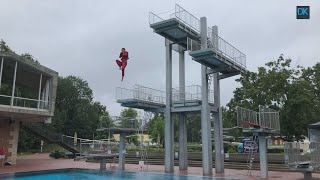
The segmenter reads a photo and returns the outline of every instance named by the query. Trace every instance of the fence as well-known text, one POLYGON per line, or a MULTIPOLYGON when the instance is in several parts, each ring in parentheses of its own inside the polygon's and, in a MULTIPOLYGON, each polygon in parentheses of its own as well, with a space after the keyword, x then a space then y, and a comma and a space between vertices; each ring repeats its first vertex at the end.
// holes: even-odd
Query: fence
MULTIPOLYGON (((239 66, 245 69, 246 67, 246 55, 234 47, 223 39, 217 35, 211 32, 209 33, 208 34, 207 49, 212 49, 215 54, 221 56, 226 57, 230 62, 239 66)), ((201 50, 201 44, 197 41, 194 40, 190 38, 187 38, 187 50, 190 52, 194 51, 201 50)))
POLYGON ((237 117, 237 125, 240 127, 245 128, 249 128, 253 126, 251 125, 259 125, 257 117, 258 117, 258 113, 252 110, 247 109, 240 107, 236 107, 237 117))
POLYGON ((305 143, 297 142, 285 142, 284 145, 285 160, 285 164, 290 168, 302 168, 309 167, 313 169, 314 170, 319 170, 320 164, 320 143, 318 142, 305 143), (307 153, 303 153, 302 148, 302 146, 306 146, 309 148, 308 149, 307 153))
POLYGON ((157 90, 150 88, 138 85, 135 85, 133 89, 129 89, 123 88, 118 87, 116 90, 116 99, 119 100, 133 100, 149 102, 163 104, 165 104, 166 97, 164 91, 157 90))
POLYGON ((21 97, 14 97, 6 95, 0 95, 0 104, 2 105, 6 105, 10 106, 11 105, 11 101, 13 102, 12 106, 18 107, 29 108, 46 110, 50 110, 51 104, 53 104, 53 102, 40 100, 36 99, 27 98, 21 97))
POLYGON ((259 105, 259 116, 260 126, 268 128, 276 131, 280 131, 280 127, 279 112, 267 107, 259 105))
POLYGON ((163 21, 163 19, 157 15, 151 12, 149 14, 149 24, 153 24, 163 21))
POLYGON ((223 39, 216 34, 213 33, 211 28, 208 28, 208 48, 214 49, 217 53, 218 54, 220 54, 226 57, 239 66, 243 68, 246 68, 246 56, 239 50, 223 39))
MULTIPOLYGON (((171 20, 173 18, 179 21, 179 23, 181 23, 193 30, 199 33, 200 31, 200 20, 183 8, 177 4, 175 6, 175 12, 170 15, 171 20)), ((164 19, 157 15, 151 12, 149 14, 149 24, 151 25, 159 22, 164 21, 164 19)))
POLYGON ((82 140, 84 139, 80 140, 80 151, 81 155, 85 155, 86 156, 96 154, 113 154, 118 153, 118 143, 110 142, 99 140, 82 140))
POLYGON ((175 18, 177 19, 181 22, 197 32, 200 33, 200 20, 193 15, 177 4, 175 6, 175 13, 171 14, 170 17, 171 18, 175 18))
MULTIPOLYGON (((201 99, 202 101, 201 86, 197 85, 193 85, 191 86, 186 86, 181 88, 173 88, 172 91, 172 96, 173 102, 190 101, 194 101, 196 100, 201 101, 201 99)), ((214 94, 213 90, 209 90, 208 95, 209 103, 214 103, 214 94)))
POLYGON ((237 123, 239 127, 246 128, 254 127, 254 126, 270 130, 274 132, 280 132, 280 125, 279 112, 267 107, 259 105, 259 112, 257 112, 247 109, 241 107, 237 107, 236 109, 237 115, 237 123))

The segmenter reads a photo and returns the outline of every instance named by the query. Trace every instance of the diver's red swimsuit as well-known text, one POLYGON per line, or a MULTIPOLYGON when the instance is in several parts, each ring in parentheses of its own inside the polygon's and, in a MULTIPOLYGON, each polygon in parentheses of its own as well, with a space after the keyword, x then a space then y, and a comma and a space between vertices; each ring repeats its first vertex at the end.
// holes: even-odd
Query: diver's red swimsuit
POLYGON ((122 52, 121 52, 119 56, 120 59, 121 57, 121 62, 120 60, 116 60, 117 65, 122 69, 122 79, 123 81, 124 73, 125 69, 127 65, 127 60, 129 59, 128 54, 128 52, 126 51, 122 52))

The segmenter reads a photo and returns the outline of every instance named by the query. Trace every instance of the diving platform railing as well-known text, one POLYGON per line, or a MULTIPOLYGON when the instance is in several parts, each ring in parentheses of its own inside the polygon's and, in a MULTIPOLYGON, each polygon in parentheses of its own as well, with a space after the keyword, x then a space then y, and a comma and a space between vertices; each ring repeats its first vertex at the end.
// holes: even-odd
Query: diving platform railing
POLYGON ((259 108, 259 119, 261 127, 268 127, 270 129, 275 130, 279 132, 280 132, 280 124, 279 111, 274 110, 270 108, 265 107, 260 105, 259 108))
MULTIPOLYGON (((116 99, 118 103, 125 107, 129 107, 143 109, 147 110, 148 109, 160 109, 166 107, 166 95, 165 91, 158 90, 151 88, 146 87, 139 85, 134 85, 133 89, 130 89, 118 87, 116 89, 116 99)), ((201 104, 201 86, 195 85, 190 86, 186 86, 181 89, 177 88, 172 88, 172 103, 174 107, 189 106, 195 106, 201 104)), ((214 95, 213 90, 209 90, 208 98, 211 105, 214 103, 214 95)))
MULTIPOLYGON (((192 85, 190 86, 186 86, 181 88, 173 88, 172 92, 172 96, 173 104, 182 103, 193 103, 198 102, 200 103, 202 99, 201 94, 201 86, 197 85, 192 85)), ((213 104, 214 102, 214 94, 213 90, 209 90, 208 96, 209 104, 213 104)))
POLYGON ((263 106, 260 105, 259 108, 259 112, 258 112, 240 107, 236 107, 237 117, 237 123, 238 127, 243 128, 243 131, 250 132, 248 131, 256 132, 260 132, 260 131, 272 133, 279 133, 280 131, 280 125, 279 112, 267 107, 263 106))
MULTIPOLYGON (((231 72, 235 75, 236 73, 245 72, 246 68, 246 55, 216 34, 214 34, 211 28, 208 28, 207 33, 207 42, 208 40, 207 48, 201 50, 200 31, 200 20, 196 17, 184 9, 180 6, 176 4, 175 8, 175 12, 171 14, 169 19, 165 19, 151 12, 149 14, 149 23, 151 28, 158 34, 171 41, 175 45, 179 45, 182 49, 187 50, 194 60, 210 68, 216 68, 223 69, 221 72, 226 74, 231 72)), ((182 51, 178 48, 174 46, 173 50, 178 51, 182 51)))
POLYGON ((243 72, 246 70, 246 55, 233 46, 229 43, 220 37, 212 33, 208 33, 207 49, 201 49, 201 44, 197 41, 187 37, 187 49, 194 60, 211 68, 216 68, 227 67, 232 67, 236 70, 243 72))
POLYGON ((200 33, 200 20, 196 17, 183 8, 177 4, 175 6, 175 12, 170 15, 170 18, 174 18, 178 19, 181 23, 185 24, 192 29, 197 32, 200 33))
MULTIPOLYGON (((169 18, 163 18, 151 12, 149 14, 149 21, 150 27, 155 30, 153 31, 169 40, 173 43, 178 45, 185 49, 187 45, 187 40, 186 38, 188 37, 195 40, 200 40, 200 20, 177 4, 175 6, 175 12, 171 14, 169 18)), ((176 50, 176 48, 173 49, 176 50)))
MULTIPOLYGON (((196 17, 183 8, 177 4, 175 6, 175 12, 171 14, 170 15, 170 19, 176 19, 179 23, 180 24, 187 28, 196 32, 199 34, 200 34, 200 20, 196 17)), ((159 16, 151 12, 149 14, 149 24, 151 25, 167 20, 159 16)))
POLYGON ((133 89, 129 89, 118 87, 116 89, 116 96, 117 102, 122 104, 122 105, 126 107, 141 108, 161 108, 165 107, 165 92, 163 91, 158 90, 138 85, 135 85, 133 89))

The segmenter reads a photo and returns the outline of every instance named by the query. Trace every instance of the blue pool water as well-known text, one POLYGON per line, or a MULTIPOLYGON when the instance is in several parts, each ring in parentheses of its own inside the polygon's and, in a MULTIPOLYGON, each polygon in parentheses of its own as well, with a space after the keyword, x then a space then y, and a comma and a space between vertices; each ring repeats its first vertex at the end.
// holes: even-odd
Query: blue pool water
POLYGON ((29 173, 23 173, 0 176, 0 179, 7 180, 139 180, 179 180, 229 180, 231 179, 219 178, 214 178, 195 176, 182 176, 165 174, 147 173, 122 172, 110 171, 101 172, 97 171, 87 170, 71 170, 63 171, 41 171, 29 173))

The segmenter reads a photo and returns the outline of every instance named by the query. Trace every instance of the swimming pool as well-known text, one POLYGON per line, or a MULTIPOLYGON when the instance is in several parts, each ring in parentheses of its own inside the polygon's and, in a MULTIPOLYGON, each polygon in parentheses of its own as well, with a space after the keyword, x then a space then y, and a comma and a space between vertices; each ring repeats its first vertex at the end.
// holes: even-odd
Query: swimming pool
POLYGON ((184 176, 165 174, 152 173, 140 172, 133 172, 111 171, 104 171, 102 172, 94 170, 72 169, 65 169, 61 170, 57 170, 37 171, 32 172, 20 173, 0 175, 0 179, 7 180, 135 180, 139 179, 144 180, 230 180, 232 179, 218 178, 213 178, 197 176, 184 176))

